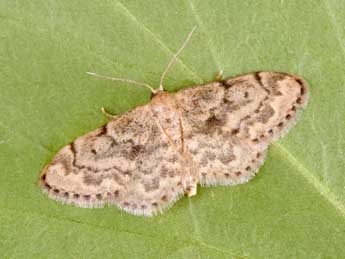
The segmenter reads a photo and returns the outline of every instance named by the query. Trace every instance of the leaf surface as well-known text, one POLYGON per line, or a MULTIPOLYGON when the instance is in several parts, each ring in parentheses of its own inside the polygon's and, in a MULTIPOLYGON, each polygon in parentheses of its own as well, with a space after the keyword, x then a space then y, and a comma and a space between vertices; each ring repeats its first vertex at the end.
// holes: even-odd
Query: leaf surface
POLYGON ((0 168, 0 253, 5 258, 259 258, 339 258, 345 254, 345 176, 344 172, 345 82, 344 64, 345 60, 345 2, 332 0, 316 1, 224 1, 180 1, 119 1, 44 1, 0 1, 0 168), (274 70, 298 74, 306 79, 311 87, 310 101, 299 122, 286 137, 271 146, 267 160, 257 176, 246 185, 230 187, 199 188, 198 195, 190 199, 185 197, 163 215, 151 218, 135 217, 111 207, 90 210, 59 204, 42 195, 37 183, 40 171, 59 149, 77 137, 107 122, 99 109, 104 106, 114 113, 120 113, 150 101, 150 94, 146 88, 99 80, 84 74, 89 71, 137 80, 158 87, 160 76, 168 62, 195 24, 198 29, 165 81, 166 90, 171 91, 213 80, 219 70, 223 70, 225 78, 259 70, 274 70))

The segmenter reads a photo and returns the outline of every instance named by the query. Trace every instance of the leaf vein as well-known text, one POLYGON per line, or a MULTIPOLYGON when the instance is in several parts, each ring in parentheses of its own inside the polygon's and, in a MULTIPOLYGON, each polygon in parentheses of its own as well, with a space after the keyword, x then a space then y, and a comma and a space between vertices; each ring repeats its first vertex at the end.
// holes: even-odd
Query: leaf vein
MULTIPOLYGON (((150 34, 153 39, 167 52, 172 56, 176 53, 167 47, 166 43, 160 40, 158 36, 143 23, 139 21, 135 15, 121 2, 117 0, 118 5, 125 11, 126 16, 133 20, 133 21, 137 24, 145 31, 150 34)), ((194 78, 197 82, 202 83, 203 79, 198 75, 178 57, 177 58, 177 62, 179 62, 194 78)))
POLYGON ((272 146, 274 150, 278 151, 279 154, 289 161, 292 165, 296 167, 300 173, 304 176, 309 183, 317 189, 320 194, 321 195, 329 202, 333 205, 336 210, 340 212, 340 213, 345 219, 345 207, 328 187, 321 183, 321 181, 315 176, 299 161, 288 150, 280 144, 275 142, 272 146))
MULTIPOLYGON (((62 217, 58 215, 54 215, 53 219, 59 221, 64 222, 68 222, 72 224, 77 224, 82 226, 86 226, 91 228, 100 229, 105 231, 109 231, 111 232, 116 231, 116 233, 123 233, 131 235, 134 235, 146 238, 154 239, 157 237, 148 235, 141 233, 116 228, 116 229, 112 227, 99 225, 74 219, 71 219, 66 217, 62 217)), ((26 216, 27 218, 28 214, 33 215, 39 218, 43 218, 44 217, 50 219, 51 219, 50 215, 47 215, 43 213, 38 213, 26 210, 27 211, 20 210, 13 208, 6 207, 2 207, 2 209, 7 210, 11 212, 15 211, 16 214, 25 214, 25 218, 26 216)))
POLYGON ((211 39, 210 34, 206 29, 196 10, 192 0, 190 0, 188 1, 191 9, 191 11, 198 25, 204 32, 207 37, 207 41, 209 49, 210 52, 216 66, 217 66, 217 70, 219 70, 220 71, 222 66, 219 63, 217 58, 216 57, 216 52, 214 48, 214 44, 211 39))
POLYGON ((343 57, 345 58, 345 44, 342 44, 342 39, 340 35, 340 27, 337 22, 334 11, 332 9, 327 0, 324 0, 323 2, 326 8, 326 10, 328 17, 329 18, 331 23, 334 28, 335 32, 335 35, 341 49, 343 57))

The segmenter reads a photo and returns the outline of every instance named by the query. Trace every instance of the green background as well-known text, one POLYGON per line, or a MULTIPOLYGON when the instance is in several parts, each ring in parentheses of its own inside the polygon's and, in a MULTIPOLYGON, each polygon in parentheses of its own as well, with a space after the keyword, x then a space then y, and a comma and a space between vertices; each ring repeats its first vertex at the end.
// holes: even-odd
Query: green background
POLYGON ((2 258, 192 258, 340 258, 345 255, 345 159, 344 155, 345 101, 344 85, 345 81, 345 1, 301 1, 297 0, 263 1, 195 1, 118 1, 78 1, 58 0, 12 1, 0 0, 0 253, 2 258), (167 91, 174 91, 192 85, 212 81, 219 70, 224 70, 225 77, 261 70, 283 71, 300 75, 308 81, 311 87, 310 101, 299 122, 285 138, 271 145, 268 157, 259 174, 248 184, 231 187, 199 188, 198 195, 190 199, 185 197, 164 214, 153 218, 134 217, 113 207, 91 210, 62 205, 49 199, 41 193, 37 183, 40 172, 59 149, 77 137, 94 129, 108 121, 99 109, 104 106, 113 113, 120 113, 149 101, 150 94, 147 89, 130 85, 99 80, 84 73, 90 71, 142 81, 157 87, 160 76, 168 62, 195 25, 199 26, 192 39, 165 81, 167 91))

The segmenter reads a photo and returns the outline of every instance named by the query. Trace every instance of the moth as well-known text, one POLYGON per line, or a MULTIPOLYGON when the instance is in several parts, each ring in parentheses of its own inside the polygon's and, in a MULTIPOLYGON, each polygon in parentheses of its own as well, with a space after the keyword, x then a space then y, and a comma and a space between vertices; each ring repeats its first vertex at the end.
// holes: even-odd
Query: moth
POLYGON ((246 183, 253 177, 264 162, 268 145, 285 134, 295 122, 302 107, 306 106, 308 95, 308 86, 305 80, 292 74, 276 72, 256 72, 189 88, 173 93, 165 92, 162 83, 166 74, 191 37, 193 30, 170 62, 162 75, 158 91, 147 84, 128 79, 99 76, 111 80, 132 83, 149 88, 152 93, 151 101, 147 105, 140 106, 114 118, 105 125, 77 139, 61 149, 43 171, 40 177, 40 187, 51 198, 61 202, 82 207, 101 207, 107 204, 113 204, 131 214, 149 216, 159 213, 170 207, 185 194, 189 196, 196 195, 198 183, 202 186, 231 185, 246 183))

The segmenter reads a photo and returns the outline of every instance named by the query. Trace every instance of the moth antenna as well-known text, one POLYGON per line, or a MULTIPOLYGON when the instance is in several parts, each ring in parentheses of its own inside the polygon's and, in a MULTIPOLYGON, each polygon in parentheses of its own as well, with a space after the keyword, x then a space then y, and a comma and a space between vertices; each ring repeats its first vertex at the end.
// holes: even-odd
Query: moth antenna
POLYGON ((185 41, 178 51, 175 54, 167 66, 161 77, 160 81, 159 90, 164 92, 163 81, 167 73, 175 62, 176 62, 177 58, 177 57, 182 51, 186 46, 190 40, 193 34, 197 27, 198 26, 194 26, 193 28, 187 37, 185 41))
POLYGON ((111 119, 114 119, 119 117, 120 116, 116 115, 110 113, 106 111, 104 107, 101 107, 101 110, 104 115, 111 119))
POLYGON ((86 74, 87 74, 98 77, 99 78, 108 80, 124 82, 133 84, 146 87, 147 88, 154 94, 158 93, 157 92, 154 88, 149 85, 145 83, 139 82, 134 80, 123 78, 118 78, 105 76, 101 75, 91 72, 86 72, 86 74))

